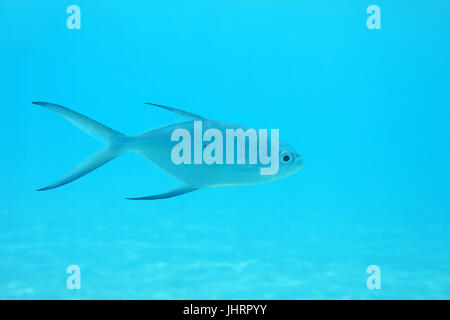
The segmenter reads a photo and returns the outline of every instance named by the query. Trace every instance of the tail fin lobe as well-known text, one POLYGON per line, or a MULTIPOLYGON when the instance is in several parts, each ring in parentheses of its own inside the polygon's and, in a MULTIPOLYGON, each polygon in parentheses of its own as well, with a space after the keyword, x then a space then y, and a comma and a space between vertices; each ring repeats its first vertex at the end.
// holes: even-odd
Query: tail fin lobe
POLYGON ((59 105, 45 102, 33 102, 33 104, 37 104, 57 113, 84 131, 96 138, 107 142, 108 146, 92 155, 79 164, 59 180, 46 187, 36 190, 40 191, 52 189, 69 183, 83 176, 110 161, 116 157, 126 152, 125 146, 127 139, 125 135, 81 114, 59 105))
POLYGON ((48 186, 37 190, 38 191, 42 191, 52 189, 69 183, 83 176, 101 166, 105 164, 113 159, 123 153, 117 149, 108 147, 93 154, 79 164, 60 179, 48 186))
POLYGON ((60 105, 55 104, 46 102, 31 102, 34 104, 39 105, 57 113, 58 114, 69 121, 82 130, 99 140, 110 142, 112 141, 114 137, 119 136, 123 134, 108 127, 102 124, 79 113, 69 109, 60 105))

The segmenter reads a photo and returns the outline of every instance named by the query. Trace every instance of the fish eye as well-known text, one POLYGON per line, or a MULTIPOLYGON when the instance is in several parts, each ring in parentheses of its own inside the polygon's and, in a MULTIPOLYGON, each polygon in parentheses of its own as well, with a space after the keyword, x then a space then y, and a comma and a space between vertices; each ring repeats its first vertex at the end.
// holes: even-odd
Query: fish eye
POLYGON ((282 151, 280 155, 281 161, 282 163, 287 164, 293 161, 294 157, 294 156, 291 152, 287 151, 282 151))

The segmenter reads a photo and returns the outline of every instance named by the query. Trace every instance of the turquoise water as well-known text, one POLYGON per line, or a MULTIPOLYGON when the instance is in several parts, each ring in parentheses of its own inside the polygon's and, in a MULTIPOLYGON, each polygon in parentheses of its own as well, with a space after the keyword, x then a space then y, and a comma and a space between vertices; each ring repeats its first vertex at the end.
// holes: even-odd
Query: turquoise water
POLYGON ((127 3, 120 1, 81 1, 71 2, 2 0, 0 4, 0 72, 2 155, 0 159, 2 188, 0 200, 0 299, 443 299, 450 299, 450 57, 450 4, 446 1, 250 1, 180 1, 127 3), (156 201, 127 201, 124 197, 157 194, 177 185, 176 180, 137 154, 125 154, 79 180, 57 189, 36 193, 35 189, 48 185, 100 147, 95 140, 55 114, 34 105, 30 101, 48 101, 69 107, 126 134, 134 134, 178 120, 173 114, 142 104, 147 101, 176 106, 209 118, 259 128, 280 128, 280 137, 301 153, 305 160, 303 170, 285 179, 261 185, 202 190, 172 199, 156 201), (81 290, 66 289, 67 266, 78 265, 81 270, 81 290), (68 30, 66 8, 73 3, 81 8, 81 29, 68 30), (373 3, 381 8, 381 29, 368 30, 366 8, 373 3), (369 290, 366 285, 368 265, 378 265, 381 271, 381 290, 369 290))

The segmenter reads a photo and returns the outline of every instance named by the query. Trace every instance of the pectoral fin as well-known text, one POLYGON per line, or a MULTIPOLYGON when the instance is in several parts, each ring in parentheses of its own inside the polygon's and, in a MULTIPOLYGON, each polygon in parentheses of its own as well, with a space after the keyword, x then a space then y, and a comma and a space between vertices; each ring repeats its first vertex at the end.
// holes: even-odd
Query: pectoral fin
POLYGON ((150 200, 165 199, 174 197, 191 192, 196 190, 198 189, 188 185, 183 185, 179 187, 165 193, 160 194, 156 195, 142 197, 132 198, 126 198, 129 200, 150 200))

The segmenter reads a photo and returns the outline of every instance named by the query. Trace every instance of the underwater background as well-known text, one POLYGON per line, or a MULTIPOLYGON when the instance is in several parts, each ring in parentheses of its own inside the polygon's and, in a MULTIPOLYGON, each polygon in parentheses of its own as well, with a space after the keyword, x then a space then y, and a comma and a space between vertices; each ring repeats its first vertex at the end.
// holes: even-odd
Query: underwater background
POLYGON ((1 185, 0 208, 0 299, 450 299, 450 1, 248 1, 43 1, 1 0, 0 5, 1 185), (285 179, 260 185, 202 190, 163 201, 128 201, 124 197, 157 194, 178 185, 176 180, 140 155, 128 153, 69 185, 42 193, 34 190, 48 185, 100 147, 100 143, 54 113, 34 105, 30 101, 48 101, 66 106, 126 134, 134 134, 179 120, 174 114, 143 104, 153 102, 181 108, 211 119, 236 123, 255 128, 280 128, 280 137, 304 156, 304 169, 285 179), (68 265, 78 265, 81 270, 81 290, 68 290, 66 285, 68 265), (81 30, 66 27, 67 7, 74 4, 81 8, 81 30), (366 268, 376 264, 381 270, 381 289, 368 290, 366 268), (368 5, 376 4, 381 10, 381 30, 366 27, 368 5))

